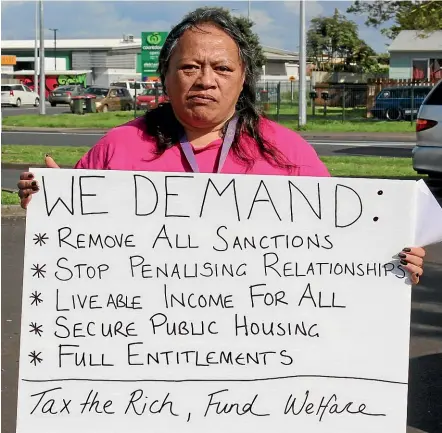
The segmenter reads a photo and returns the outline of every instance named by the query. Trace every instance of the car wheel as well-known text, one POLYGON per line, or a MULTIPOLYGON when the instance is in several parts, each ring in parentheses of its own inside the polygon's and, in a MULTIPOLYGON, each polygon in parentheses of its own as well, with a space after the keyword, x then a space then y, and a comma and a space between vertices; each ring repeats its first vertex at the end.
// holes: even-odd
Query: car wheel
POLYGON ((21 100, 19 97, 16 101, 15 105, 16 107, 20 107, 21 105, 21 100))
POLYGON ((102 109, 102 112, 108 112, 108 105, 104 105, 102 109))
POLYGON ((39 105, 39 98, 36 98, 34 104, 35 107, 38 107, 39 105))
POLYGON ((51 107, 56 107, 57 104, 53 102, 51 102, 51 107))
POLYGON ((398 121, 402 119, 402 112, 400 109, 396 108, 390 108, 386 110, 385 115, 388 120, 393 121, 398 121))

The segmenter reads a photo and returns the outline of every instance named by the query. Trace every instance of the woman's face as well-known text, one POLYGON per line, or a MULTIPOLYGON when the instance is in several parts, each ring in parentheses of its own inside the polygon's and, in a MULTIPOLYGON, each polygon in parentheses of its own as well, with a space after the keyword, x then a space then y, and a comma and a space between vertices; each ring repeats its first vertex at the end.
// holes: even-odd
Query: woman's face
POLYGON ((215 127, 225 122, 234 112, 237 101, 243 87, 244 79, 244 69, 239 53, 239 48, 231 37, 217 27, 209 24, 199 25, 202 31, 195 29, 187 30, 181 37, 172 54, 165 80, 166 89, 176 116, 185 125, 195 128, 208 128, 215 127))

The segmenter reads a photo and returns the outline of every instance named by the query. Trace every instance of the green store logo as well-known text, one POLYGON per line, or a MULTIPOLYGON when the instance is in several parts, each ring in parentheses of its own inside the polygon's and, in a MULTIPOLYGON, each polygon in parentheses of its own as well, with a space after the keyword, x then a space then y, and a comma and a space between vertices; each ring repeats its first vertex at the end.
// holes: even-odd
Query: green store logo
POLYGON ((146 39, 148 43, 152 45, 159 45, 162 39, 161 35, 158 33, 152 33, 148 35, 146 39))

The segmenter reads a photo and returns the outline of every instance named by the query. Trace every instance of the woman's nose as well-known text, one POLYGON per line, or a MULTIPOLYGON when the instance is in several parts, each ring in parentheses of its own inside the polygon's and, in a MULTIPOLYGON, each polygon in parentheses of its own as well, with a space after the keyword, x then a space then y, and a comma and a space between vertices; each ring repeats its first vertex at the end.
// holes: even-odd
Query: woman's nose
POLYGON ((197 82, 194 84, 199 84, 201 87, 206 88, 211 88, 216 86, 215 74, 212 68, 210 67, 204 67, 200 69, 200 74, 199 74, 197 82))

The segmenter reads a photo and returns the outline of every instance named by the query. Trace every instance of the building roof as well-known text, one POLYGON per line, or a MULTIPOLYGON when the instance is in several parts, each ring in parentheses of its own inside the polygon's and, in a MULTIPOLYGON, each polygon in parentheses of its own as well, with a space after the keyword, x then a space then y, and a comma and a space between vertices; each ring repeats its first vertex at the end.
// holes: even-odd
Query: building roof
MULTIPOLYGON (((107 50, 136 49, 141 47, 141 38, 133 38, 133 40, 126 40, 122 39, 58 39, 56 44, 57 50, 107 50)), ((298 61, 299 57, 298 53, 286 50, 282 50, 277 48, 263 46, 264 56, 270 60, 298 61)), ((8 50, 23 51, 27 51, 34 50, 35 40, 3 40, 1 44, 2 51, 8 50)), ((44 44, 45 50, 52 50, 55 48, 53 39, 45 39, 44 44)))
POLYGON ((405 30, 400 32, 389 47, 388 52, 397 52, 436 51, 442 52, 442 30, 433 32, 423 37, 420 36, 420 32, 413 30, 405 30))
POLYGON ((273 47, 263 46, 264 56, 269 60, 284 60, 288 62, 291 61, 299 62, 299 53, 291 51, 279 49, 273 47))
MULTIPOLYGON (((81 50, 93 50, 102 49, 106 50, 116 48, 137 48, 141 46, 141 39, 139 38, 132 41, 124 41, 122 37, 121 39, 57 39, 57 50, 72 50, 76 49, 81 50)), ((33 50, 35 42, 34 40, 5 40, 1 42, 2 50, 33 50)), ((44 48, 51 50, 55 48, 53 39, 44 39, 44 48)))
MULTIPOLYGON (((45 69, 45 75, 80 75, 90 73, 93 71, 91 70, 49 70, 45 69)), ((24 75, 32 75, 34 74, 34 70, 19 70, 15 71, 6 73, 8 75, 15 75, 19 76, 24 75)))

